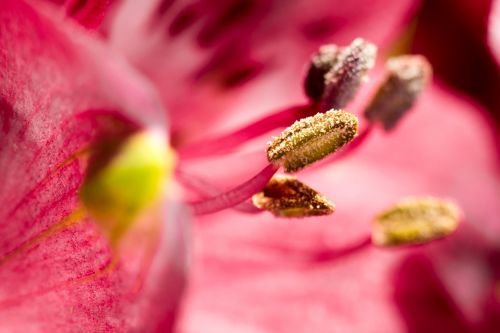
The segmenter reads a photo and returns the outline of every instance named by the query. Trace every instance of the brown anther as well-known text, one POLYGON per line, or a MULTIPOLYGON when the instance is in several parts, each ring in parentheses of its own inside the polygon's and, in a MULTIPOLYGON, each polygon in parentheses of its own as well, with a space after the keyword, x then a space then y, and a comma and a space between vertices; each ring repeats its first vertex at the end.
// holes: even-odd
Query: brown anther
POLYGON ((268 160, 273 164, 283 166, 286 172, 295 172, 319 160, 336 151, 354 139, 357 134, 358 128, 358 120, 356 116, 350 113, 342 111, 332 110, 325 113, 319 113, 313 116, 301 119, 285 130, 269 144, 267 151, 268 160))
POLYGON ((325 88, 325 75, 332 69, 336 62, 339 51, 339 47, 334 44, 327 44, 320 47, 318 52, 312 57, 310 65, 304 84, 305 92, 310 99, 316 102, 320 100, 323 95, 325 88))
POLYGON ((432 197, 425 197, 423 198, 408 198, 401 201, 380 214, 374 219, 372 231, 372 241, 375 245, 382 246, 391 246, 415 244, 428 242, 438 238, 441 238, 449 235, 457 229, 461 216, 460 210, 456 205, 451 202, 432 197))
POLYGON ((269 182, 263 190, 252 197, 253 204, 260 209, 266 210, 278 217, 290 217, 299 218, 311 216, 319 216, 332 214, 335 210, 335 206, 325 197, 318 192, 301 182, 294 177, 283 175, 275 175, 269 182))
POLYGON ((384 81, 380 86, 376 94, 365 111, 365 118, 371 122, 380 122, 386 131, 393 129, 406 112, 413 106, 416 100, 423 90, 432 75, 432 70, 431 66, 425 57, 417 55, 406 55, 388 59, 386 66, 387 73, 384 81))
POLYGON ((374 44, 368 42, 360 38, 356 38, 350 45, 339 50, 331 70, 326 73, 324 77, 325 86, 321 101, 321 106, 322 110, 327 110, 333 108, 337 109, 345 107, 354 97, 360 85, 364 81, 369 70, 373 68, 375 63, 377 48, 374 44))

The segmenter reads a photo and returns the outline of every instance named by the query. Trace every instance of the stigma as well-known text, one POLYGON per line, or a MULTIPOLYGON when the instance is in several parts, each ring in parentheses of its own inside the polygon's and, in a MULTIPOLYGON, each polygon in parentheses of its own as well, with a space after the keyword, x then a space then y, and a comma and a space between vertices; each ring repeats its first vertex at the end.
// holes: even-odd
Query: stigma
MULTIPOLYGON (((99 146, 95 148, 97 159, 91 160, 88 173, 80 190, 80 198, 85 208, 107 235, 111 244, 115 244, 135 221, 146 211, 158 202, 172 174, 175 162, 174 154, 168 145, 166 137, 161 130, 148 129, 131 135, 111 149, 115 154, 103 161, 99 157, 99 146)), ((105 148, 109 151, 109 147, 105 148)))

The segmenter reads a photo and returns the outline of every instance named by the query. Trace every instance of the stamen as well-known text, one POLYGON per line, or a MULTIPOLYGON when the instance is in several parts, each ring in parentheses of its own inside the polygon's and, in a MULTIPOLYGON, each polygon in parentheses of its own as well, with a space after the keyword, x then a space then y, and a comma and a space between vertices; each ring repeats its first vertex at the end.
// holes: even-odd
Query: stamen
POLYGON ((275 165, 283 166, 286 172, 295 172, 319 160, 341 148, 352 140, 357 135, 358 127, 358 119, 353 114, 342 111, 331 110, 325 113, 319 113, 314 116, 301 119, 288 128, 279 136, 269 143, 267 151, 268 160, 275 165))
POLYGON ((325 87, 321 100, 321 110, 328 110, 332 108, 337 109, 345 107, 354 97, 360 85, 365 79, 367 72, 373 68, 375 64, 377 49, 375 45, 365 41, 361 38, 357 38, 352 42, 350 46, 341 49, 336 56, 331 69, 324 76, 324 83, 325 87))
POLYGON ((339 47, 334 44, 328 44, 320 47, 319 51, 312 57, 310 65, 304 84, 304 88, 307 95, 312 101, 316 102, 320 101, 325 89, 325 76, 333 67, 337 61, 339 52, 339 47))
POLYGON ((311 101, 308 105, 290 107, 264 117, 249 125, 225 135, 201 141, 180 149, 180 155, 182 159, 209 156, 229 152, 248 141, 277 128, 289 126, 296 120, 334 108, 340 108, 346 105, 354 96, 359 86, 364 79, 367 73, 374 65, 376 54, 376 46, 358 38, 351 43, 349 47, 340 48, 333 44, 323 45, 312 59, 308 74, 305 80, 305 90, 311 101))
POLYGON ((456 205, 451 202, 431 197, 425 197, 423 198, 409 198, 402 201, 378 215, 373 222, 372 239, 374 244, 380 246, 391 246, 424 243, 449 235, 457 229, 461 216, 460 210, 456 205))
POLYGON ((413 106, 417 98, 423 90, 432 75, 432 70, 431 66, 425 57, 416 55, 408 55, 391 58, 386 64, 387 75, 385 80, 380 87, 370 104, 365 111, 365 116, 369 121, 381 123, 386 131, 393 129, 406 112, 413 106))
POLYGON ((262 191, 256 194, 252 197, 252 201, 256 207, 270 212, 278 217, 290 217, 299 218, 311 216, 331 215, 335 210, 334 205, 325 197, 318 192, 298 180, 294 177, 283 175, 279 175, 272 178, 262 191))
POLYGON ((204 140, 180 149, 180 157, 183 159, 217 155, 231 151, 247 141, 267 133, 277 128, 289 126, 296 120, 308 115, 315 114, 316 110, 314 106, 308 105, 302 105, 288 108, 260 119, 253 123, 240 129, 222 136, 204 140))
MULTIPOLYGON (((176 179, 182 183, 182 185, 194 192, 203 197, 209 197, 218 195, 224 192, 219 188, 203 178, 194 174, 186 172, 180 164, 176 170, 176 179)), ((251 214, 262 213, 262 211, 249 202, 244 202, 237 205, 232 208, 241 212, 251 214)))
POLYGON ((270 164, 255 176, 244 183, 231 190, 208 199, 190 203, 190 205, 196 215, 199 215, 217 212, 224 209, 230 208, 241 203, 250 198, 256 193, 262 190, 279 168, 277 165, 270 164))

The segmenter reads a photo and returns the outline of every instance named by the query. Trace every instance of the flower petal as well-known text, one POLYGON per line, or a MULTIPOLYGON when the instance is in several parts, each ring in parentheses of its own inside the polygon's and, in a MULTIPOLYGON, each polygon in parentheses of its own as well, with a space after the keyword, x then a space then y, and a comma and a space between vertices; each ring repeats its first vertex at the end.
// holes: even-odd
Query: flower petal
POLYGON ((184 277, 184 236, 187 217, 177 203, 169 203, 157 208, 136 224, 117 249, 112 249, 95 223, 89 218, 79 202, 78 191, 83 180, 92 146, 106 136, 121 137, 141 127, 166 125, 164 111, 150 86, 118 57, 90 38, 80 29, 58 19, 51 8, 37 4, 35 8, 16 0, 5 0, 0 3, 0 169, 3 177, 0 186, 0 293, 0 331, 19 332, 61 331, 108 332, 165 332, 171 328, 184 277))

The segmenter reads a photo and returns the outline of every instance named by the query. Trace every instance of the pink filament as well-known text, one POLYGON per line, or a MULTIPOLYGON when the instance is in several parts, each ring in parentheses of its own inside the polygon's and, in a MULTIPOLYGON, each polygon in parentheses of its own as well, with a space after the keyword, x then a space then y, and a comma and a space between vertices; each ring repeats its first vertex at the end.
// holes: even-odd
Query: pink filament
POLYGON ((307 105, 291 107, 265 117, 253 123, 231 133, 218 137, 202 141, 180 149, 180 158, 185 159, 208 156, 226 153, 234 149, 252 139, 267 133, 277 128, 290 126, 295 121, 304 117, 309 116, 315 113, 316 105, 307 105))
MULTIPOLYGON (((203 197, 215 196, 223 192, 218 188, 204 179, 196 175, 186 173, 182 168, 176 169, 176 179, 180 181, 183 185, 190 189, 199 195, 203 197)), ((233 207, 234 209, 244 213, 254 214, 263 212, 251 203, 244 202, 233 207)))
POLYGON ((199 215, 212 213, 232 207, 241 203, 248 199, 256 193, 262 190, 279 168, 279 166, 269 164, 260 172, 254 177, 233 189, 204 200, 190 203, 190 205, 196 215, 199 215))

